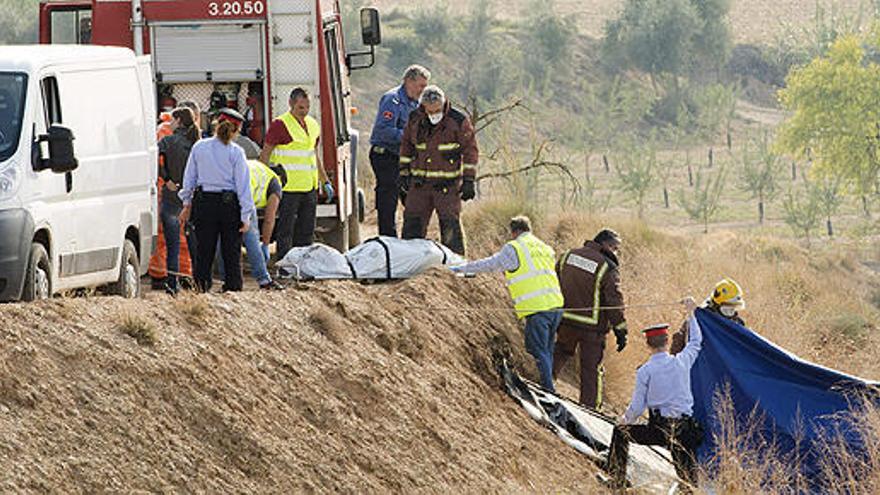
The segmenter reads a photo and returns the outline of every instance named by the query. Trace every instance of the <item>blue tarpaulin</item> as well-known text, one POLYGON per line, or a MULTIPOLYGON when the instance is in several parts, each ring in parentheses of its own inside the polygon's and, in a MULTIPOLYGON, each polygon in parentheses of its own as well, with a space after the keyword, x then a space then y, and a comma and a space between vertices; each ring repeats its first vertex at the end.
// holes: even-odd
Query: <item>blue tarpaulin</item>
POLYGON ((728 389, 737 420, 743 421, 751 416, 758 419, 757 437, 775 447, 783 459, 798 459, 802 473, 812 484, 821 483, 820 448, 837 435, 843 435, 852 453, 862 451, 860 436, 852 427, 848 412, 866 394, 878 404, 876 392, 878 384, 807 362, 789 353, 752 331, 711 312, 701 309, 696 314, 704 335, 702 350, 692 369, 691 379, 694 398, 694 416, 706 429, 705 439, 698 453, 701 463, 711 466, 716 450, 715 437, 721 430, 716 411, 715 403, 719 393, 728 389))

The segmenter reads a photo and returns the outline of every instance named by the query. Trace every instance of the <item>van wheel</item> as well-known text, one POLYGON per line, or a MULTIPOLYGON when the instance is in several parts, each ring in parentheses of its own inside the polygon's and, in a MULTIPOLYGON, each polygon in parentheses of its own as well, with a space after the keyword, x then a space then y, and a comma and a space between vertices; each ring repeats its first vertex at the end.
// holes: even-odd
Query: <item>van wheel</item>
POLYGON ((49 258, 44 246, 39 243, 33 243, 31 249, 22 295, 22 300, 27 301, 44 300, 50 298, 52 293, 51 266, 49 258))
POLYGON ((123 246, 122 262, 120 268, 119 280, 110 286, 110 294, 121 296, 128 299, 138 298, 141 294, 140 278, 139 273, 139 262, 136 249, 134 245, 130 240, 126 239, 123 246))

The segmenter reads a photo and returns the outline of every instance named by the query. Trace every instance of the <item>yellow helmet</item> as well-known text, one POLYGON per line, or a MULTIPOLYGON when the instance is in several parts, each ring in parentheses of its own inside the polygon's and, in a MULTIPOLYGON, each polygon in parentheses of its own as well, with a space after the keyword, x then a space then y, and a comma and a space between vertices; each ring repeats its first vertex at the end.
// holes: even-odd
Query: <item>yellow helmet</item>
POLYGON ((726 278, 717 283, 710 299, 718 306, 732 306, 738 309, 745 309, 745 302, 743 296, 743 292, 740 286, 730 278, 726 278))

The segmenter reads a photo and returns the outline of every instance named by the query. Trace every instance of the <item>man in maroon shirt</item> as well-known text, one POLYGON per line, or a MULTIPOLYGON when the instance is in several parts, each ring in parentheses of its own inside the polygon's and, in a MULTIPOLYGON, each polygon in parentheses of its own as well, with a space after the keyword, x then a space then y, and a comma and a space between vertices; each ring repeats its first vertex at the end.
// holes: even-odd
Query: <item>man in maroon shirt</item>
POLYGON ((280 216, 276 231, 277 251, 277 258, 281 260, 292 247, 300 247, 312 244, 314 236, 318 198, 318 184, 322 184, 327 203, 332 201, 334 192, 321 160, 320 124, 309 115, 310 101, 308 93, 303 88, 296 88, 291 93, 289 101, 290 112, 274 119, 268 130, 263 149, 260 155, 260 161, 272 167, 282 180, 283 194, 279 210, 280 216), (309 166, 298 162, 313 159, 317 167, 317 177, 312 179, 314 171, 306 170, 309 166), (285 163, 292 156, 304 157, 292 163, 285 163))

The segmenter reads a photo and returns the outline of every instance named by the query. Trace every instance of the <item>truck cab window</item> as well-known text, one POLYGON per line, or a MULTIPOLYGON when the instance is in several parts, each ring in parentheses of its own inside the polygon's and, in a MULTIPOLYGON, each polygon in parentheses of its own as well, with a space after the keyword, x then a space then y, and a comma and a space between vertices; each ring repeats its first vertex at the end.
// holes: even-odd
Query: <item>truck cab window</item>
POLYGON ((92 13, 91 9, 60 9, 51 11, 51 44, 90 44, 92 31, 92 13))
POLYGON ((343 90, 340 58, 339 51, 338 34, 339 28, 338 24, 333 24, 324 31, 325 48, 329 71, 331 98, 336 129, 336 135, 337 145, 340 145, 351 140, 348 131, 348 117, 343 90))

